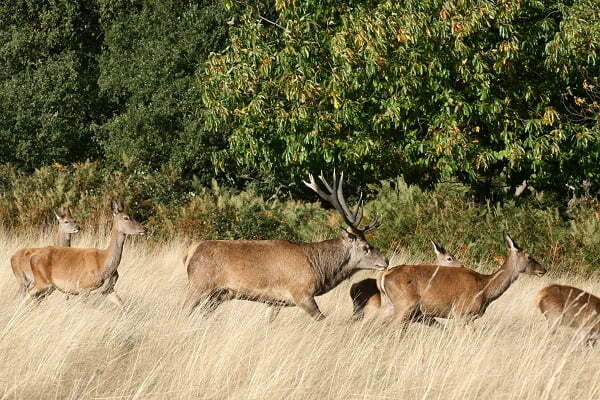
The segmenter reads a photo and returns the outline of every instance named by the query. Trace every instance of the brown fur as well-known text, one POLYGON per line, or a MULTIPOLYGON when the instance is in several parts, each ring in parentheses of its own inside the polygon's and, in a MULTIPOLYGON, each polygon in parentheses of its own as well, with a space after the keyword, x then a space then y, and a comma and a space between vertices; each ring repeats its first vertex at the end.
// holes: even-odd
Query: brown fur
POLYGON ((264 302, 276 306, 299 306, 317 320, 324 318, 313 297, 326 293, 359 269, 384 269, 387 263, 384 257, 363 239, 346 231, 341 238, 315 243, 298 243, 281 240, 249 241, 201 241, 196 244, 192 256, 188 257, 187 272, 191 286, 191 290, 187 303, 190 307, 190 313, 201 303, 206 302, 205 311, 210 312, 225 300, 240 299, 264 302))
POLYGON ((186 251, 182 258, 183 264, 187 271, 187 263, 195 251, 198 245, 198 243, 193 243, 189 242, 191 243, 186 243, 185 248, 186 246, 186 251))
POLYGON ((382 286, 382 290, 389 298, 394 308, 395 318, 404 321, 410 321, 424 319, 461 317, 471 320, 482 316, 491 302, 500 297, 517 278, 520 273, 534 274, 540 276, 547 271, 525 251, 519 248, 509 236, 505 234, 505 240, 508 251, 508 255, 502 267, 495 273, 486 275, 464 268, 443 267, 434 265, 401 265, 384 272, 385 282, 382 286))
MULTIPOLYGON (((372 318, 378 314, 382 304, 382 300, 380 288, 381 277, 383 273, 379 273, 377 279, 368 278, 356 283, 351 286, 350 292, 350 296, 353 302, 353 314, 352 319, 355 321, 360 320, 365 317, 372 318)), ((441 245, 431 240, 436 257, 436 265, 455 267, 463 267, 463 264, 460 262, 441 245)))
POLYGON ((67 294, 78 295, 82 294, 87 295, 96 290, 105 295, 112 295, 108 298, 122 307, 122 303, 114 291, 114 286, 118 278, 117 268, 120 262, 126 234, 144 234, 144 229, 140 223, 134 220, 125 213, 121 202, 113 202, 113 227, 109 246, 105 249, 85 248, 72 248, 51 246, 40 250, 31 257, 31 268, 34 279, 34 283, 29 292, 33 298, 41 300, 56 289, 67 294))
MULTIPOLYGON (((19 250, 12 255, 10 261, 13 273, 19 284, 19 294, 25 297, 29 285, 33 283, 33 276, 31 271, 30 260, 31 256, 36 253, 42 248, 25 248, 19 250)), ((58 224, 58 229, 55 238, 55 246, 70 247, 72 234, 79 232, 80 228, 78 224, 72 216, 70 208, 67 207, 59 212, 55 212, 58 224)))
POLYGON ((552 334, 559 325, 563 325, 581 329, 588 342, 593 344, 600 336, 600 298, 574 287, 555 284, 540 290, 536 298, 536 304, 549 323, 552 334))
POLYGON ((378 284, 378 279, 368 278, 353 284, 350 289, 350 294, 353 304, 353 311, 352 320, 356 321, 364 318, 365 317, 370 318, 376 315, 379 311, 381 307, 381 296, 378 284))

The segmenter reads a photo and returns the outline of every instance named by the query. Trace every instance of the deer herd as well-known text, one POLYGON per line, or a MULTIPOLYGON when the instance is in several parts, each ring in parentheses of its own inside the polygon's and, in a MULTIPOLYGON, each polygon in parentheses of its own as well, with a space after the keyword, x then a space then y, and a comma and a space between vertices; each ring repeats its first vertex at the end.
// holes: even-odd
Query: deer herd
MULTIPOLYGON (((437 258, 434 264, 388 266, 388 258, 367 241, 366 233, 381 225, 377 222, 361 227, 364 203, 361 196, 355 209, 348 208, 343 191, 343 174, 337 176, 334 172, 331 184, 320 174, 320 183, 311 175, 305 184, 338 212, 346 226, 339 237, 318 242, 293 242, 285 240, 200 240, 189 245, 182 260, 189 280, 189 290, 184 306, 189 315, 200 306, 204 314, 210 313, 227 300, 239 299, 262 302, 270 308, 269 320, 273 321, 282 307, 298 306, 316 320, 325 318, 314 298, 325 294, 360 270, 378 270, 376 277, 363 280, 352 285, 349 293, 353 304, 353 320, 380 318, 386 322, 399 321, 405 327, 407 323, 417 322, 433 326, 440 325, 436 319, 459 318, 467 323, 482 316, 490 304, 501 296, 517 279, 521 273, 540 276, 547 270, 505 232, 504 239, 507 253, 503 264, 496 272, 486 275, 467 268, 437 242, 431 242, 437 258)), ((103 295, 122 308, 123 303, 114 290, 119 277, 118 271, 126 236, 145 234, 145 228, 125 212, 124 203, 114 199, 111 203, 113 219, 110 239, 107 249, 71 247, 71 236, 81 230, 68 207, 54 213, 58 222, 58 231, 54 245, 42 248, 23 248, 13 254, 10 262, 21 296, 39 303, 56 289, 66 294, 88 296, 95 293, 103 295)), ((536 297, 536 304, 548 322, 551 333, 561 324, 577 328, 588 344, 593 344, 600 336, 600 299, 577 288, 555 284, 542 289, 536 297)))

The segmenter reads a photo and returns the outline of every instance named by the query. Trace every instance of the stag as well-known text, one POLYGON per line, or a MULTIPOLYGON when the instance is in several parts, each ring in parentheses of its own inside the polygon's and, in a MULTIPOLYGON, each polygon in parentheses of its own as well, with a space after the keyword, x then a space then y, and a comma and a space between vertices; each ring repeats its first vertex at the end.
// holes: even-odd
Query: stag
POLYGON ((360 228, 364 204, 361 196, 354 212, 349 209, 343 194, 343 173, 338 178, 334 172, 331 186, 322 175, 318 176, 326 190, 321 189, 312 175, 305 184, 335 208, 347 226, 338 238, 319 242, 308 243, 283 240, 205 240, 194 243, 190 246, 184 259, 190 286, 190 290, 185 304, 190 314, 201 304, 205 314, 213 311, 224 301, 236 299, 266 303, 272 307, 270 320, 274 319, 281 307, 298 306, 316 320, 325 318, 314 298, 328 292, 360 269, 383 270, 387 268, 387 259, 367 241, 365 234, 380 224, 375 223, 360 228))

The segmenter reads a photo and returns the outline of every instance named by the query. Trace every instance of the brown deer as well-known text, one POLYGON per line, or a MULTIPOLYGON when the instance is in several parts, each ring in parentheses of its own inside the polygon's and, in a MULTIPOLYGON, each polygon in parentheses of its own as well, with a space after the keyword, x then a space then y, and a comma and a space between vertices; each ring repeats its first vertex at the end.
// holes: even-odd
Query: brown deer
POLYGON ((584 336, 588 344, 594 345, 600 336, 600 298, 574 287, 555 284, 540 290, 536 298, 537 305, 549 324, 550 329, 550 333, 554 333, 558 325, 564 325, 580 329, 584 336))
POLYGON ((434 318, 463 318, 468 321, 481 317, 491 303, 502 295, 518 277, 520 273, 542 276, 547 270, 516 244, 508 234, 503 234, 508 254, 501 268, 493 274, 485 275, 466 268, 457 268, 432 265, 401 265, 384 272, 381 278, 380 284, 382 291, 390 300, 394 309, 395 319, 403 321, 418 321, 435 323, 434 318))
POLYGON ((368 243, 365 237, 366 232, 377 227, 378 223, 359 228, 364 204, 361 197, 354 213, 349 209, 343 196, 343 173, 338 180, 334 171, 332 187, 327 183, 323 176, 319 177, 328 192, 321 190, 311 174, 308 182, 303 182, 324 200, 330 203, 342 217, 347 226, 339 238, 313 243, 300 243, 283 240, 203 240, 191 245, 185 258, 190 288, 190 292, 185 304, 191 314, 198 305, 203 304, 204 313, 210 313, 225 300, 238 299, 262 302, 272 306, 271 320, 275 318, 280 308, 286 306, 298 306, 318 321, 325 318, 313 297, 326 293, 360 269, 384 270, 387 266, 387 260, 378 250, 368 243))
MULTIPOLYGON (((352 321, 358 321, 365 317, 370 318, 378 314, 382 304, 381 293, 377 283, 379 279, 368 278, 351 285, 350 294, 353 304, 353 310, 352 321)), ((452 267, 463 267, 463 264, 460 262, 440 244, 432 240, 430 240, 436 255, 436 265, 452 267)))
POLYGON ((34 281, 29 290, 30 295, 39 301, 49 295, 56 289, 69 295, 82 295, 86 297, 93 292, 97 292, 103 295, 107 295, 109 300, 123 308, 123 302, 114 291, 114 287, 119 277, 117 269, 121 260, 126 235, 144 234, 145 230, 141 224, 125 213, 122 201, 113 200, 111 203, 113 215, 112 231, 109 245, 106 249, 58 247, 54 246, 41 249, 31 257, 31 265, 34 281))
MULTIPOLYGON (((11 257, 10 261, 12 270, 19 284, 19 295, 26 296, 28 286, 33 282, 33 276, 31 271, 30 260, 31 256, 41 248, 23 248, 14 253, 11 257)), ((80 231, 80 226, 73 217, 69 207, 65 207, 61 210, 53 212, 58 222, 58 229, 55 238, 55 246, 70 247, 71 243, 71 235, 80 231)))

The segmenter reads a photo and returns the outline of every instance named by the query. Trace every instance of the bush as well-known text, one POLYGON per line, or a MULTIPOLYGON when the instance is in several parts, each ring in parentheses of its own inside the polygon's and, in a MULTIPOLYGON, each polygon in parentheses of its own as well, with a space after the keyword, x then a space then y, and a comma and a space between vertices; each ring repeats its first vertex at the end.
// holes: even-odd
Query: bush
MULTIPOLYGON (((334 211, 328 211, 319 203, 274 198, 267 201, 252 188, 243 191, 221 187, 214 180, 211 186, 205 186, 198 182, 190 187, 179 187, 176 171, 163 170, 159 173, 132 168, 123 172, 107 172, 95 163, 85 163, 67 167, 58 165, 40 169, 28 176, 8 167, 0 168, 0 224, 14 232, 23 229, 37 229, 53 223, 52 209, 68 203, 86 228, 93 231, 106 225, 110 217, 109 203, 112 197, 119 196, 125 199, 131 213, 146 224, 151 238, 162 240, 180 237, 203 239, 285 239, 299 241, 312 241, 335 237, 342 225, 340 217, 334 211)), ((424 191, 415 186, 407 185, 403 179, 396 178, 371 187, 373 194, 365 210, 365 223, 379 215, 384 224, 370 235, 372 243, 389 254, 399 249, 418 254, 431 254, 429 239, 441 241, 467 265, 494 264, 505 255, 502 233, 507 231, 521 244, 552 270, 590 274, 596 271, 600 262, 600 203, 589 195, 573 199, 568 207, 559 209, 554 198, 545 193, 536 192, 527 200, 480 204, 467 195, 469 187, 459 184, 441 184, 429 191, 424 191)))
POLYGON ((375 231, 373 240, 378 246, 392 250, 396 248, 406 249, 414 253, 430 253, 429 239, 439 240, 464 263, 494 263, 502 259, 506 253, 502 238, 503 232, 509 232, 517 242, 532 253, 552 270, 571 271, 587 274, 596 270, 600 262, 600 256, 597 251, 600 241, 600 203, 589 196, 572 201, 567 211, 559 209, 555 200, 546 193, 535 193, 529 200, 518 202, 513 200, 502 203, 479 203, 465 196, 468 187, 456 184, 440 184, 432 191, 424 192, 416 187, 406 185, 402 179, 384 182, 379 188, 378 196, 368 205, 372 212, 382 215, 385 222, 379 230, 375 231))

